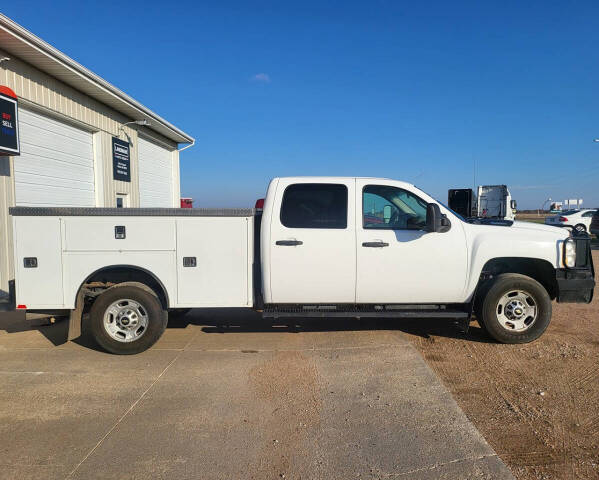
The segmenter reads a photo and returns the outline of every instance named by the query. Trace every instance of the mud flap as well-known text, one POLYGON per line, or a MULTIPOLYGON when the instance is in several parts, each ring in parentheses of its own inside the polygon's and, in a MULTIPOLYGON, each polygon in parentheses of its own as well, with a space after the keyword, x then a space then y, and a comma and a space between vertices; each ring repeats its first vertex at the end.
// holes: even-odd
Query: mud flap
POLYGON ((80 289, 76 299, 75 307, 76 308, 70 311, 69 320, 69 325, 68 332, 67 341, 70 341, 80 337, 82 332, 82 317, 84 306, 84 302, 85 294, 84 289, 80 289))
POLYGON ((464 335, 468 334, 471 319, 471 315, 466 317, 457 319, 455 323, 458 328, 464 335))

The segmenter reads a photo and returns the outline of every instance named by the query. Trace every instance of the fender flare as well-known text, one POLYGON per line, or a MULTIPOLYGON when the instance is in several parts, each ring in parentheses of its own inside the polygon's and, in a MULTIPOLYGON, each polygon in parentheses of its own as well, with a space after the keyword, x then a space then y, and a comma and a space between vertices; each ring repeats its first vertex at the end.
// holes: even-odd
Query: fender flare
POLYGON ((108 288, 112 288, 115 286, 124 284, 141 288, 157 297, 166 311, 170 303, 168 292, 161 280, 148 270, 138 266, 125 264, 118 264, 103 267, 96 270, 86 277, 79 287, 75 299, 75 308, 70 310, 69 319, 69 324, 67 340, 69 341, 80 337, 82 332, 82 317, 84 308, 85 290, 84 286, 96 275, 104 271, 115 269, 129 269, 137 271, 152 278, 162 291, 158 293, 153 289, 144 283, 135 281, 121 282, 108 288), (164 300, 160 295, 164 295, 164 300))

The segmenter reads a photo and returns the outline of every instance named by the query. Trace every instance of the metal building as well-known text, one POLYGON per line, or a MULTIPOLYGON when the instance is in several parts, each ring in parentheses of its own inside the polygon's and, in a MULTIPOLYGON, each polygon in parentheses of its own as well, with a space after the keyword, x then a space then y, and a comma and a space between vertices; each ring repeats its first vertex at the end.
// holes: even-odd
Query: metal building
POLYGON ((12 245, 12 231, 8 209, 12 206, 165 207, 180 207, 179 151, 194 144, 194 139, 129 96, 0 13, 0 104, 3 108, 0 129, 0 239, 0 297, 8 291, 9 280, 13 278, 12 245), (6 138, 15 140, 16 150, 2 144, 6 138), (13 111, 12 102, 17 104, 13 111))

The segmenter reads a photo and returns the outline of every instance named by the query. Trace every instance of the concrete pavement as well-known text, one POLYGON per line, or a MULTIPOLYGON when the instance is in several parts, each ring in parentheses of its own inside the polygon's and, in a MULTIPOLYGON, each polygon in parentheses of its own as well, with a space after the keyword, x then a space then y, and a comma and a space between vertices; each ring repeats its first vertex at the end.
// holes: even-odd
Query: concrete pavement
POLYGON ((301 323, 298 327, 273 327, 250 313, 199 310, 172 324, 155 347, 137 356, 117 357, 95 350, 87 343, 61 343, 66 335, 66 323, 36 327, 40 320, 27 324, 12 314, 0 315, 0 478, 95 479, 113 478, 222 479, 474 478, 512 479, 511 474, 455 403, 452 397, 392 321, 322 320, 301 323))

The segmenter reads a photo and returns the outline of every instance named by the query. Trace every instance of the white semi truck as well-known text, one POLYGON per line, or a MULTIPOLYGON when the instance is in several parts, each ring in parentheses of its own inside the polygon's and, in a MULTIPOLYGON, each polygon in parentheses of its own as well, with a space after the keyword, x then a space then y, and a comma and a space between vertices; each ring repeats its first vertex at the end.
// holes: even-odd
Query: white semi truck
POLYGON ((486 218, 513 221, 515 217, 516 201, 512 199, 511 195, 506 185, 483 185, 477 187, 476 206, 476 216, 480 218, 486 218))
POLYGON ((477 187, 477 192, 475 196, 472 189, 450 189, 448 192, 448 206, 466 218, 476 219, 480 222, 512 221, 515 219, 516 206, 516 201, 512 199, 511 195, 506 185, 482 185, 477 187))
POLYGON ((266 317, 438 317, 460 319, 467 325, 473 312, 485 330, 499 342, 522 343, 538 339, 550 322, 553 298, 560 302, 591 302, 595 282, 589 237, 538 224, 515 222, 509 226, 471 224, 411 184, 386 179, 326 177, 297 177, 272 179, 261 209, 133 209, 12 207, 14 233, 15 283, 15 308, 34 312, 69 313, 69 339, 80 335, 82 322, 100 346, 112 353, 129 354, 143 351, 156 342, 166 328, 169 313, 195 307, 247 307, 261 312, 266 317))

